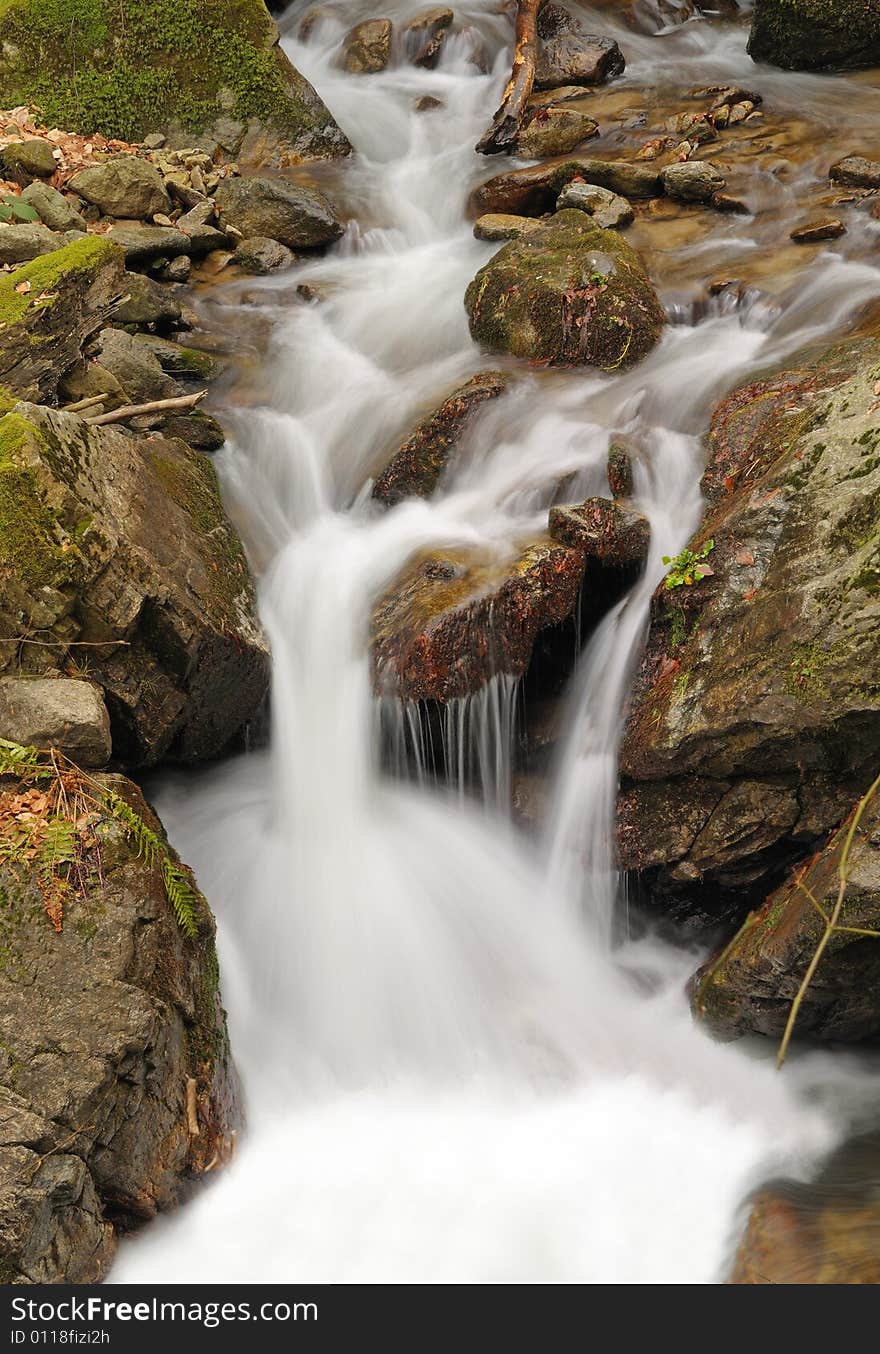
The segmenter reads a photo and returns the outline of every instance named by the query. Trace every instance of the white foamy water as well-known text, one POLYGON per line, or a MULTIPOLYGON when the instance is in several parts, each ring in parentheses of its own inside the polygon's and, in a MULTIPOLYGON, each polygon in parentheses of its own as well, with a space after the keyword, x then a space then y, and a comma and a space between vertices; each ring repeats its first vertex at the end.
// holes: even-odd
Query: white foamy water
MULTIPOLYGON (((475 242, 463 211, 470 187, 493 169, 472 150, 498 99, 509 27, 491 0, 456 7, 473 29, 452 41, 438 71, 398 65, 370 79, 345 76, 333 64, 341 32, 371 7, 346 4, 291 56, 317 86, 359 151, 338 182, 354 220, 344 242, 295 276, 323 290, 319 305, 291 305, 272 336, 267 406, 229 416, 235 439, 219 457, 229 502, 262 569, 261 606, 274 654, 272 749, 166 783, 157 806, 215 908, 230 1030, 247 1097, 249 1122, 236 1163, 179 1214, 159 1221, 122 1249, 110 1282, 715 1283, 723 1278, 737 1201, 763 1173, 800 1170, 835 1138, 835 1117, 804 1089, 830 1077, 825 1060, 812 1058, 779 1078, 762 1051, 715 1046, 690 1024, 683 987, 694 961, 648 940, 613 953, 609 944, 616 891, 611 830, 621 712, 664 554, 677 553, 700 519, 701 434, 713 401, 740 377, 839 327, 880 288, 875 267, 829 253, 822 268, 792 279, 777 305, 670 327, 655 353, 633 373, 535 373, 486 410, 435 498, 377 513, 364 490, 397 436, 459 381, 491 364, 470 343, 462 300, 467 283, 493 249, 475 242), (499 551, 543 526, 559 479, 569 476, 573 498, 604 492, 609 436, 622 433, 641 449, 635 493, 654 530, 646 576, 600 625, 575 672, 545 841, 525 842, 499 810, 508 784, 515 694, 509 683, 447 716, 452 792, 443 795, 418 776, 394 780, 381 773, 366 643, 372 601, 418 549, 469 544, 499 551), (474 766, 491 811, 457 792, 474 766), (418 116, 412 102, 431 92, 444 108, 418 116), (481 44, 497 60, 486 75, 471 60, 481 44)), ((742 36, 695 24, 670 36, 670 63, 687 60, 686 80, 745 77, 742 36)), ((631 82, 648 79, 652 38, 626 35, 631 82)), ((720 222, 718 249, 734 258, 749 244, 743 223, 720 222)), ((385 9, 397 19, 424 7, 401 0, 385 9)))

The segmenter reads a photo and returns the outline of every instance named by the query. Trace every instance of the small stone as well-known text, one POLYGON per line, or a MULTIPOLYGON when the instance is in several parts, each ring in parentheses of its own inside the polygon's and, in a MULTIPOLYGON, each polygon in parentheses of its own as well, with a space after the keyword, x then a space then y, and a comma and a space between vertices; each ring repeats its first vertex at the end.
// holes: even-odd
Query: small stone
POLYGON ((417 66, 431 70, 437 65, 454 18, 453 10, 445 7, 434 7, 417 16, 404 25, 402 30, 403 44, 409 60, 417 66))
POLYGON ((446 106, 443 100, 431 95, 423 95, 416 100, 414 106, 415 111, 421 113, 433 111, 440 109, 446 106))
POLYGON ((190 276, 192 268, 191 259, 185 255, 181 255, 165 263, 158 271, 158 276, 164 281, 171 283, 182 283, 187 281, 190 276))
POLYGON ((714 193, 709 202, 710 206, 719 211, 732 214, 745 215, 751 215, 750 207, 742 200, 726 193, 714 193))
POLYGON ((163 148, 166 144, 167 139, 165 135, 157 132, 148 135, 142 143, 145 148, 149 150, 157 150, 163 148))
POLYGON ((620 444, 614 443, 609 447, 607 466, 607 477, 614 500, 631 498, 634 491, 634 475, 632 459, 628 450, 620 444))
POLYGON ((517 239, 541 226, 541 221, 534 218, 502 213, 486 213, 474 223, 473 232, 476 239, 486 242, 497 242, 517 239))
POLYGON ((549 533, 553 539, 574 549, 586 551, 587 556, 613 566, 620 566, 643 563, 647 556, 650 542, 650 524, 644 515, 610 500, 596 497, 585 501, 582 505, 559 506, 549 509, 549 533))
POLYGON ((537 109, 532 118, 520 132, 516 144, 516 154, 522 158, 538 160, 567 153, 586 140, 599 135, 599 125, 586 114, 574 109, 548 107, 537 109))
POLYGON ((6 174, 17 182, 29 182, 34 179, 51 177, 58 168, 51 143, 42 139, 36 138, 10 144, 0 151, 0 161, 6 174))
POLYGON ((575 180, 564 187, 557 201, 557 210, 572 208, 583 211, 591 216, 597 225, 605 229, 621 229, 632 223, 635 216, 633 208, 626 198, 602 187, 575 180))
POLYGON ((174 224, 170 217, 169 217, 163 213, 155 213, 153 216, 153 224, 164 227, 170 227, 174 224))
POLYGON ((695 160, 671 165, 662 170, 661 179, 665 190, 668 196, 678 200, 692 202, 706 202, 725 187, 725 179, 715 166, 708 162, 695 160))
POLYGON ((850 156, 843 159, 833 165, 828 173, 832 181, 855 187, 880 188, 880 162, 874 162, 862 157, 850 156))
POLYGON ((46 183, 35 181, 23 190, 21 197, 22 201, 27 202, 37 213, 42 223, 53 231, 79 230, 85 232, 87 227, 86 219, 70 204, 65 196, 46 183))
POLYGON ((289 267, 296 261, 294 253, 284 245, 270 238, 256 236, 239 242, 232 260, 246 272, 259 275, 263 275, 289 267))
POLYGON ((824 241, 838 238, 847 232, 843 222, 837 219, 828 219, 821 221, 813 222, 791 230, 790 237, 795 243, 804 244, 824 241))

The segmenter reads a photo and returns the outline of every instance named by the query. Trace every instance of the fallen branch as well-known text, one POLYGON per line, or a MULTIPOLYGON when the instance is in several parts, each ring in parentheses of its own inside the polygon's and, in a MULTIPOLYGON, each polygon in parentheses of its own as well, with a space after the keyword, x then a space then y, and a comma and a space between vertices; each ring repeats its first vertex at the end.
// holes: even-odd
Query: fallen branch
POLYGON ((829 943, 836 932, 852 933, 880 939, 880 932, 867 929, 840 925, 840 919, 849 880, 848 865, 851 848, 864 811, 880 790, 880 775, 857 804, 845 838, 838 868, 838 890, 834 906, 828 915, 810 892, 799 880, 798 885, 824 918, 824 929, 820 940, 793 1001, 777 1056, 777 1066, 781 1068, 784 1062, 802 1003, 829 943))
POLYGON ((517 8, 515 44, 511 75, 505 88, 500 106, 491 125, 476 146, 477 152, 484 154, 510 153, 514 148, 534 85, 537 54, 537 17, 544 0, 518 0, 517 8))
POLYGON ((122 406, 116 410, 84 420, 92 426, 103 425, 126 421, 133 417, 154 412, 190 408, 202 401, 208 393, 206 389, 193 394, 154 401, 139 405, 122 406))
POLYGON ((80 412, 84 410, 106 402, 110 398, 109 394, 105 392, 87 397, 66 405, 62 406, 62 412, 80 412))

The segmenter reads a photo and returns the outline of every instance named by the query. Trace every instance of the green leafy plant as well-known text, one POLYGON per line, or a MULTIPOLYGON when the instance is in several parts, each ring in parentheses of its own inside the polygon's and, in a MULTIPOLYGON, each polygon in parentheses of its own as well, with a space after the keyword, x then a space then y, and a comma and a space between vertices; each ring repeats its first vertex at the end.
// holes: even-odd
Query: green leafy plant
POLYGON ((19 222, 32 222, 40 220, 38 214, 30 204, 23 201, 20 197, 12 195, 2 195, 0 199, 0 224, 11 224, 19 222))
POLYGON ((55 750, 45 752, 0 739, 0 777, 16 777, 15 787, 0 790, 0 860, 18 875, 23 864, 32 869, 47 914, 56 932, 62 929, 63 907, 69 897, 84 896, 95 874, 101 875, 101 823, 110 820, 120 826, 137 851, 138 858, 160 869, 166 896, 181 930, 190 939, 197 937, 200 902, 189 870, 174 857, 168 845, 116 791, 109 789, 55 750))
POLYGON ((708 539, 699 550, 695 552, 686 547, 675 557, 663 556, 663 563, 669 566, 665 581, 665 588, 672 589, 684 586, 692 586, 715 571, 705 562, 715 547, 714 539, 708 539))

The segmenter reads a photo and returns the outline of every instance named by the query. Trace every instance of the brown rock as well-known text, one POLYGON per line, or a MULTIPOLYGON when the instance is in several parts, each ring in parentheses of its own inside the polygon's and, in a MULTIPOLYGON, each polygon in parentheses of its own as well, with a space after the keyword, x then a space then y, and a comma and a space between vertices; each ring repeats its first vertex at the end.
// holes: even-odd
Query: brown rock
POLYGON ((819 242, 838 238, 847 232, 843 222, 837 219, 828 219, 810 223, 792 230, 789 237, 796 243, 802 244, 819 242))
POLYGON ((644 564, 650 543, 650 526, 644 515, 629 507, 601 498, 592 498, 579 505, 552 507, 549 516, 549 532, 552 538, 575 549, 583 550, 589 557, 610 565, 619 566, 636 563, 644 564))

